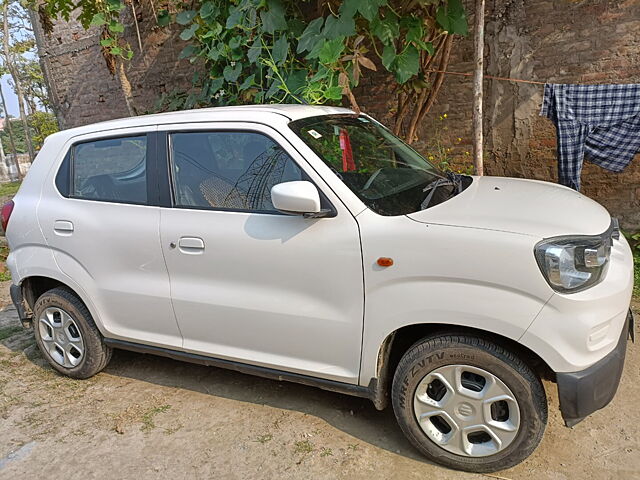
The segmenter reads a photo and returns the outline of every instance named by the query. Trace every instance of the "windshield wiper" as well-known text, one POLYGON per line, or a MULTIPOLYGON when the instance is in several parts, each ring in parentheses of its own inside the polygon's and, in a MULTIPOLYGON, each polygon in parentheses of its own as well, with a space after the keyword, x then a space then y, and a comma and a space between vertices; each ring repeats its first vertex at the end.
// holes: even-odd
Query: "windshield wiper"
POLYGON ((426 198, 425 198, 421 204, 421 210, 427 209, 437 189, 443 186, 453 186, 454 188, 453 194, 461 193, 463 187, 462 184, 462 175, 456 174, 452 172, 448 172, 446 177, 441 177, 428 184, 422 191, 425 192, 430 191, 426 198))

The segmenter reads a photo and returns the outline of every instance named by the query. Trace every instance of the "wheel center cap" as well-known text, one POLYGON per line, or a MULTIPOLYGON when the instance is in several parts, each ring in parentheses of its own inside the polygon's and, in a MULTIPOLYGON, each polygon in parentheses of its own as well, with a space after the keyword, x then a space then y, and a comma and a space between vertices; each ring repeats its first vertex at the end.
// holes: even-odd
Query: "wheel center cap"
POLYGON ((463 402, 458 405, 457 409, 456 409, 459 416, 464 417, 469 417, 475 414, 475 410, 473 406, 467 402, 463 402))
POLYGON ((58 333, 57 337, 59 342, 64 342, 65 337, 64 336, 62 333, 58 333))

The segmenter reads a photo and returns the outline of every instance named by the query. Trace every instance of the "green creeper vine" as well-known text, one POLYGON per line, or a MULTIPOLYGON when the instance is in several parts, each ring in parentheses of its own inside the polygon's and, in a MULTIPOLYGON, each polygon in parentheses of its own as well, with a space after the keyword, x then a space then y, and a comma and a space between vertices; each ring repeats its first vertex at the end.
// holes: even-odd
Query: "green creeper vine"
POLYGON ((454 35, 467 35, 467 19, 461 0, 421 0, 399 1, 377 0, 330 0, 321 2, 315 9, 310 5, 291 0, 207 0, 190 9, 181 11, 173 18, 166 9, 158 14, 158 25, 167 25, 174 21, 183 27, 180 37, 190 43, 179 56, 203 64, 203 75, 196 79, 198 90, 173 101, 173 108, 231 104, 277 102, 338 103, 344 99, 355 109, 359 109, 356 92, 362 78, 381 67, 394 76, 399 100, 396 116, 397 133, 404 133, 410 142, 414 139, 417 125, 431 106, 442 80, 431 72, 447 64, 454 35))
MULTIPOLYGON (((190 2, 164 0, 157 12, 151 3, 159 28, 178 24, 181 29, 180 38, 188 43, 179 56, 200 66, 190 92, 179 93, 162 99, 161 109, 193 108, 203 106, 255 103, 347 103, 358 111, 358 87, 364 77, 382 69, 393 76, 398 104, 394 110, 396 133, 404 135, 409 142, 415 140, 417 127, 433 104, 443 79, 441 72, 447 65, 454 37, 467 34, 467 18, 461 0, 290 0, 194 0, 190 2)), ((131 47, 121 38, 125 28, 120 19, 125 0, 44 0, 49 17, 69 19, 74 8, 80 8, 79 19, 85 28, 103 26, 102 47, 121 63, 134 55, 131 47)))

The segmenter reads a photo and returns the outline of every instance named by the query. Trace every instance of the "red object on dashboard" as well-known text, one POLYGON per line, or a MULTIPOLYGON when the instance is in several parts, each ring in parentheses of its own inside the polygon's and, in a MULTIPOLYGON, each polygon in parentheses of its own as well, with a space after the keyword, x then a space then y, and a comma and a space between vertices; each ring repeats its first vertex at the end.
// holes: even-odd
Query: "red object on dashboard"
POLYGON ((354 162, 353 157, 352 149, 348 132, 346 129, 341 129, 339 138, 340 140, 340 147, 342 151, 342 158, 343 170, 344 172, 351 171, 355 171, 356 167, 354 162))

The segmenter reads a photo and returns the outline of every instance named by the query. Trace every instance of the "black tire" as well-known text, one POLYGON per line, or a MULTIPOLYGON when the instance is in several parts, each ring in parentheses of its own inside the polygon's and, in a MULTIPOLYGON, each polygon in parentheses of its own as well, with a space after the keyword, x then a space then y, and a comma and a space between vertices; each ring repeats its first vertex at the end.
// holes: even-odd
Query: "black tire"
POLYGON ((542 438, 547 421, 547 403, 544 388, 539 378, 528 365, 510 351, 485 339, 469 335, 442 335, 424 339, 412 346, 402 358, 395 372, 392 387, 392 403, 397 420, 403 432, 412 444, 430 460, 454 469, 480 473, 492 472, 512 467, 526 458, 535 450, 542 438), (430 439, 421 428, 414 413, 414 395, 421 380, 431 371, 447 365, 467 365, 482 369, 499 378, 513 393, 520 409, 520 428, 511 444, 494 454, 482 457, 475 457, 456 454, 446 450, 430 439))
POLYGON ((110 361, 112 354, 112 349, 105 344, 103 338, 86 306, 73 292, 66 288, 60 287, 47 291, 36 300, 33 310, 34 316, 33 324, 36 341, 42 354, 52 367, 59 372, 72 378, 83 379, 89 378, 104 369, 110 361), (84 345, 84 352, 79 364, 72 367, 66 367, 55 361, 44 345, 39 326, 39 319, 44 310, 51 307, 56 307, 70 315, 79 329, 84 345))

